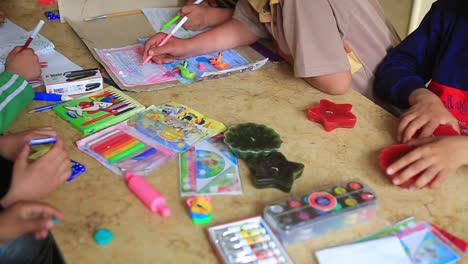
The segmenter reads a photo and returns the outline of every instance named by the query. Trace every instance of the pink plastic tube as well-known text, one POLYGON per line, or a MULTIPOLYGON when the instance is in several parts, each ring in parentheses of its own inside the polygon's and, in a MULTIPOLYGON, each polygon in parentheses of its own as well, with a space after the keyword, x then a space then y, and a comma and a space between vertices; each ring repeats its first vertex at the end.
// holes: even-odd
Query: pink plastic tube
POLYGON ((128 182, 128 186, 133 193, 153 212, 158 212, 161 216, 166 217, 171 216, 171 211, 166 205, 166 199, 147 182, 144 177, 135 174, 131 172, 126 172, 124 176, 125 180, 128 182))

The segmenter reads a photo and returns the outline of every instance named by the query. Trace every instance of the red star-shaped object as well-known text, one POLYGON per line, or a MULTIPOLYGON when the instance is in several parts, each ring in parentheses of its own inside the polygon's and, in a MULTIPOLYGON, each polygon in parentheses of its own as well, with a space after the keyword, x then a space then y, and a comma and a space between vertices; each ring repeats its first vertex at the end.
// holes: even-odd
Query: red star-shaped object
POLYGON ((336 104, 323 98, 318 106, 308 108, 307 116, 309 120, 320 123, 322 124, 326 131, 331 131, 337 128, 352 128, 356 125, 357 120, 356 116, 351 112, 352 104, 336 104))

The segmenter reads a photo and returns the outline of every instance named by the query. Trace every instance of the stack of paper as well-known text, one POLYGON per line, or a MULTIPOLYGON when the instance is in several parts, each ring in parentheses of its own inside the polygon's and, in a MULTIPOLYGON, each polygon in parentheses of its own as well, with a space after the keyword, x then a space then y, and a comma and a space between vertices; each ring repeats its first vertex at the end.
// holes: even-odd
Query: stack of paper
POLYGON ((317 259, 322 264, 347 263, 395 263, 438 264, 450 264, 459 261, 466 250, 467 246, 467 242, 439 229, 424 221, 418 220, 414 217, 410 217, 389 227, 381 231, 366 237, 353 244, 345 245, 333 248, 321 250, 316 252, 317 259), (403 256, 407 258, 409 262, 405 262, 403 256))

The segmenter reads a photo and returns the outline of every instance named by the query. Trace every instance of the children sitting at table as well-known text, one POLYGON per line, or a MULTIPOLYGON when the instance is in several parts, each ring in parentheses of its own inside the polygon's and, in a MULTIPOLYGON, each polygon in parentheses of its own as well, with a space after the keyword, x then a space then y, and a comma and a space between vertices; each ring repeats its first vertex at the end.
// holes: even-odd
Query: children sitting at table
POLYGON ((293 1, 275 0, 240 0, 237 5, 232 19, 208 31, 188 39, 180 39, 173 36, 164 46, 156 47, 167 34, 159 33, 149 39, 145 45, 144 57, 151 56, 153 61, 157 63, 169 63, 175 58, 180 59, 250 44, 258 39, 272 36, 278 47, 278 51, 289 62, 294 65, 294 72, 296 76, 302 78, 315 88, 330 94, 343 94, 352 87, 366 96, 373 99, 371 86, 375 69, 384 57, 388 49, 399 42, 397 34, 384 16, 383 12, 377 0, 350 0, 346 1, 336 0, 297 0, 293 1))
POLYGON ((399 175, 393 179, 393 183, 398 185, 417 175, 422 174, 413 185, 413 190, 428 185, 434 188, 438 187, 461 166, 468 164, 468 138, 460 136, 442 137, 430 137, 435 129, 441 124, 449 124, 463 135, 468 135, 468 107, 468 73, 468 0, 439 0, 433 4, 431 9, 425 17, 419 27, 399 45, 391 51, 376 72, 375 85, 376 94, 383 99, 400 108, 410 108, 401 117, 397 133, 397 139, 401 142, 416 146, 414 150, 397 161, 386 170, 389 175, 399 171, 399 175), (418 139, 412 139, 419 133, 418 139))
MULTIPOLYGON (((47 260, 57 263, 61 263, 58 250, 53 240, 48 234, 48 230, 54 226, 50 222, 53 216, 61 218, 61 214, 56 210, 46 205, 37 203, 27 203, 15 204, 20 201, 35 200, 43 198, 64 182, 71 174, 71 164, 62 140, 52 128, 40 128, 13 134, 0 136, 0 166, 2 173, 0 177, 0 206, 7 209, 0 214, 0 241, 4 243, 0 244, 0 263, 43 263, 47 260), (56 136, 58 140, 45 155, 32 162, 28 160, 30 139, 42 138, 56 136), (32 231, 36 234, 21 234, 32 231)), ((5 65, 5 72, 0 73, 0 134, 4 133, 17 116, 33 98, 33 89, 26 80, 34 80, 40 76, 40 66, 37 58, 32 49, 23 49, 17 46, 7 57, 5 65)))
POLYGON ((196 0, 188 0, 185 6, 182 7, 178 13, 179 17, 188 16, 188 21, 182 26, 188 30, 201 30, 206 28, 218 26, 227 21, 230 20, 233 14, 235 5, 238 0, 210 0, 204 1, 199 4, 193 4, 196 0))

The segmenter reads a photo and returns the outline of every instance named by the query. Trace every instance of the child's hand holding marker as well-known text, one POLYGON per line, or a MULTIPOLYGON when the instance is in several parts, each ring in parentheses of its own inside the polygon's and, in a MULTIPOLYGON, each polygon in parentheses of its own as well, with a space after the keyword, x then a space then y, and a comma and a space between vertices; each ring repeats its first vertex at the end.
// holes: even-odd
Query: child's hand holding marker
POLYGON ((49 127, 40 128, 34 129, 29 130, 18 133, 7 135, 0 137, 0 145, 2 146, 0 149, 0 156, 1 156, 11 161, 13 161, 17 159, 24 145, 29 144, 30 140, 37 139, 52 137, 56 137, 58 134, 53 128, 49 127))
POLYGON ((57 209, 44 203, 38 202, 30 202, 22 201, 13 204, 8 207, 2 212, 0 212, 0 243, 6 241, 15 239, 26 233, 34 233, 35 238, 39 240, 45 239, 50 231, 55 225, 55 221, 63 219, 63 214, 57 209))
POLYGON ((41 73, 41 67, 37 56, 32 49, 23 49, 23 47, 18 46, 11 51, 6 59, 5 66, 5 71, 13 73, 18 75, 25 79, 25 80, 30 81, 39 78, 41 73))
MULTIPOLYGON (((71 164, 69 156, 65 149, 63 140, 59 136, 55 136, 56 141, 48 152, 32 162, 28 157, 30 153, 30 148, 29 144, 25 144, 14 163, 12 180, 10 189, 1 201, 2 205, 7 206, 19 200, 32 200, 41 199, 54 190, 70 177, 70 170, 71 164)), ((31 143, 36 144, 39 139, 34 139, 31 143)), ((53 139, 40 140, 46 142, 53 139)))
POLYGON ((164 39, 166 39, 168 35, 164 33, 158 33, 146 41, 144 48, 144 57, 145 58, 144 64, 148 63, 151 60, 156 63, 160 64, 169 63, 176 59, 183 59, 189 56, 191 52, 191 47, 192 46, 188 45, 189 40, 186 40, 175 37, 170 38, 164 46, 161 45, 164 39))

